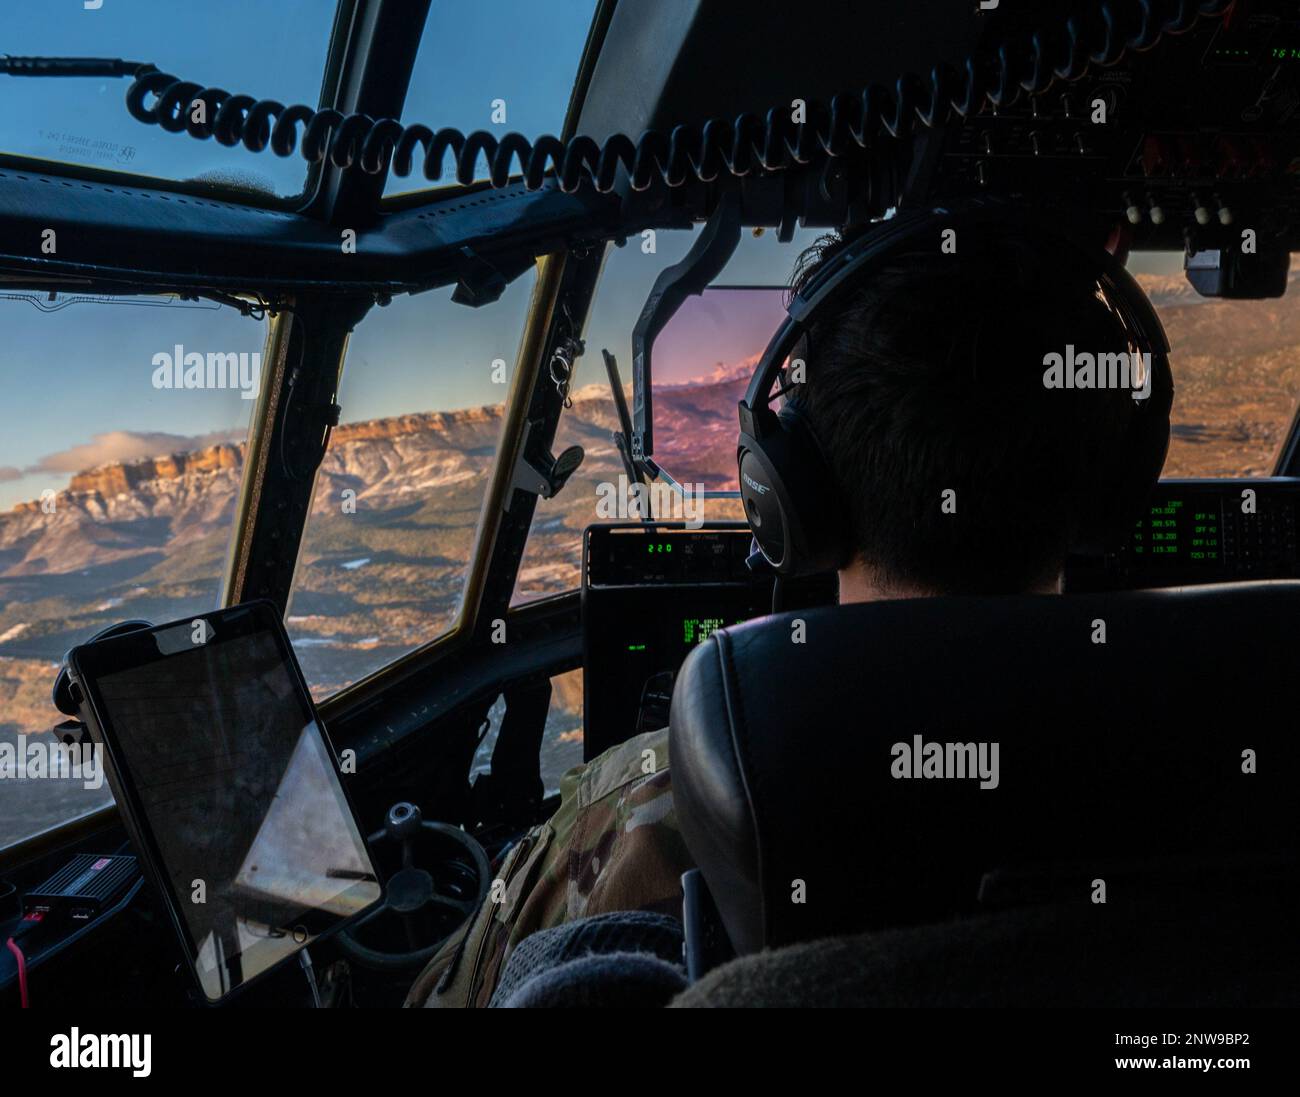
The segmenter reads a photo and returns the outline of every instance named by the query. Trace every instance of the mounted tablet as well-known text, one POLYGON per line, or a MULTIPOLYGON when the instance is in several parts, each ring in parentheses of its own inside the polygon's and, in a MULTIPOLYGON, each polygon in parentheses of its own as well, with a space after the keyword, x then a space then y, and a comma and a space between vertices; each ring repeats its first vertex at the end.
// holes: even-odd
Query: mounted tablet
POLYGON ((105 760, 109 780, 131 837, 167 906, 201 990, 209 1002, 221 1000, 378 901, 381 889, 341 781, 338 763, 320 725, 278 613, 270 603, 255 602, 82 645, 69 653, 70 692, 105 760))

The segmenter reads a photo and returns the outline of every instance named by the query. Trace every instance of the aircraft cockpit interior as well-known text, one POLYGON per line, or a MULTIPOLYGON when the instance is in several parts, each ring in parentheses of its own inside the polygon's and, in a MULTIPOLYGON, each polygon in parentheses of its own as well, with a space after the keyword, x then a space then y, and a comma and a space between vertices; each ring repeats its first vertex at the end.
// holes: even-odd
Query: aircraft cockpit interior
POLYGON ((1295 805, 1300 627, 1300 319, 1292 254, 1300 249, 1300 6, 1283 0, 811 0, 797 6, 717 0, 310 0, 9 4, 0 23, 0 942, 0 1004, 47 1018, 33 1068, 109 1064, 108 1037, 136 1007, 183 1032, 242 1038, 253 1009, 985 1007, 995 1061, 1019 1057, 993 1008, 1033 1009, 1049 1043, 1110 1077, 1126 1055, 1250 1065, 1258 1009, 1300 1005, 1295 805), (1052 1019, 1097 1009, 1096 1033, 1052 1019), (118 1021, 67 1028, 96 1009, 118 1021))

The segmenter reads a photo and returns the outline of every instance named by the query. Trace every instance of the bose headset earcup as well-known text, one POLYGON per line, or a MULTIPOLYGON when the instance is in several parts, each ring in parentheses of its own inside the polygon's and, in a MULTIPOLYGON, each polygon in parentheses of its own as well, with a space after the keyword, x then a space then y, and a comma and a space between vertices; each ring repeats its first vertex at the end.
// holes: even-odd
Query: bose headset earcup
POLYGON ((850 548, 841 505, 829 465, 810 423, 797 401, 790 401, 777 415, 767 412, 753 434, 742 431, 738 441, 738 466, 741 496, 748 523, 766 559, 781 576, 794 577, 835 570, 847 563, 850 548))
POLYGON ((1150 355, 1150 391, 1146 399, 1132 400, 1134 413, 1115 461, 1099 482, 1091 506, 1091 514, 1070 548, 1072 552, 1096 556, 1120 547, 1133 529, 1133 524, 1143 516, 1166 460, 1171 436, 1170 421, 1174 390, 1167 335, 1152 304, 1131 274, 1117 260, 1105 255, 1101 283, 1106 296, 1120 316, 1138 350, 1150 355))
POLYGON ((874 226, 864 235, 848 240, 790 300, 787 318, 767 345, 739 407, 740 428, 737 453, 740 491, 748 523, 765 558, 784 577, 807 576, 844 567, 852 553, 844 507, 817 436, 796 400, 789 403, 777 415, 770 406, 775 381, 794 348, 809 333, 811 317, 856 281, 854 276, 893 249, 895 241, 911 241, 922 225, 933 225, 933 211, 918 209, 874 226))
POLYGON ((1077 535, 1070 551, 1084 555, 1100 555, 1120 547, 1131 532, 1136 521, 1142 518, 1167 457, 1171 433, 1170 420, 1174 388, 1168 355, 1152 351, 1152 380, 1150 396, 1137 408, 1120 454, 1108 475, 1099 483, 1090 519, 1077 535))

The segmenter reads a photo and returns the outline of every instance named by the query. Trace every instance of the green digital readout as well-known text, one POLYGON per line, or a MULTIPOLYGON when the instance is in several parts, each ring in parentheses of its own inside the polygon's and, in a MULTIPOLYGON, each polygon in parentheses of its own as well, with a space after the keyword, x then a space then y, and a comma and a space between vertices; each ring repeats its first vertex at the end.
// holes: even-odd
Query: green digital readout
MULTIPOLYGON (((703 643, 716 631, 727 626, 729 622, 723 618, 686 618, 682 620, 683 642, 688 645, 703 643)), ((730 624, 740 624, 744 618, 736 618, 730 624)))
POLYGON ((1149 531, 1148 535, 1149 549, 1152 555, 1177 555, 1181 549, 1178 526, 1184 504, 1182 500, 1170 500, 1162 504, 1152 507, 1148 521, 1149 531))
POLYGON ((719 628, 724 627, 725 623, 722 618, 685 618, 683 622, 683 641, 687 644, 701 643, 719 628))
POLYGON ((1195 564, 1216 563, 1221 559, 1220 516, 1217 506, 1199 505, 1190 507, 1184 499, 1167 499, 1151 507, 1148 516, 1135 524, 1129 547, 1134 556, 1141 558, 1158 558, 1171 563, 1181 561, 1195 564))
POLYGON ((652 542, 647 544, 647 554, 668 553, 672 553, 672 542, 652 542))
POLYGON ((1190 560, 1200 562, 1216 562, 1220 560, 1220 516, 1217 509, 1203 507, 1192 510, 1191 521, 1192 521, 1188 555, 1190 560))

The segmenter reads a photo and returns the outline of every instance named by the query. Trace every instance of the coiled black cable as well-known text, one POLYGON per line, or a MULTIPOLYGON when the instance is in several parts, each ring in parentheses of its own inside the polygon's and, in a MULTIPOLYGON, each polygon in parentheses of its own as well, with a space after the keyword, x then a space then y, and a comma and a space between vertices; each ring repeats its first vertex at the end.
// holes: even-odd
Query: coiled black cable
POLYGON ((144 65, 125 97, 129 113, 141 122, 258 152, 268 147, 283 158, 299 148, 304 160, 379 174, 389 166, 399 178, 411 174, 416 146, 423 150, 422 175, 433 183, 442 179, 445 154, 452 151, 458 184, 474 183, 480 153, 486 157, 492 187, 506 187, 517 162, 527 189, 538 190, 552 167, 562 190, 570 194, 589 181, 601 194, 613 191, 620 168, 627 170, 633 190, 647 190, 657 179, 669 187, 716 180, 724 171, 735 176, 782 169, 867 148, 880 136, 896 137, 977 113, 987 104, 1003 109, 1023 94, 1040 95, 1056 81, 1080 80, 1091 65, 1112 66, 1128 51, 1149 51, 1165 37, 1190 31, 1199 17, 1223 17, 1236 0, 1106 0, 1093 13, 1071 15, 1055 33, 1037 32, 982 59, 968 58, 962 67, 936 66, 926 79, 910 73, 899 78, 893 91, 876 84, 858 93, 840 93, 828 107, 809 103, 807 121, 794 124, 786 107, 771 109, 763 120, 747 112, 730 121, 712 119, 700 127, 679 125, 668 134, 650 130, 635 141, 618 133, 601 144, 583 135, 567 141, 545 135, 533 143, 515 132, 498 139, 488 132, 401 125, 397 120, 263 100, 189 82, 144 65))

